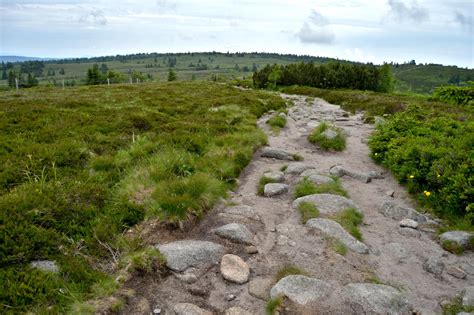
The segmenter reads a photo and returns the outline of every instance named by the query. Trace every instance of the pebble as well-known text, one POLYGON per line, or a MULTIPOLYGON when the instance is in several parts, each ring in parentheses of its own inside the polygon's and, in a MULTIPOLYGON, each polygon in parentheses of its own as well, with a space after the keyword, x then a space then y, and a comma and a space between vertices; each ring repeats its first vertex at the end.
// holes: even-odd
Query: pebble
POLYGON ((450 266, 452 267, 447 268, 446 272, 450 275, 456 278, 461 279, 465 279, 467 276, 466 272, 460 268, 458 267, 450 266))
POLYGON ((404 219, 399 222, 400 227, 404 227, 408 228, 417 229, 418 227, 418 222, 415 221, 410 219, 404 219))

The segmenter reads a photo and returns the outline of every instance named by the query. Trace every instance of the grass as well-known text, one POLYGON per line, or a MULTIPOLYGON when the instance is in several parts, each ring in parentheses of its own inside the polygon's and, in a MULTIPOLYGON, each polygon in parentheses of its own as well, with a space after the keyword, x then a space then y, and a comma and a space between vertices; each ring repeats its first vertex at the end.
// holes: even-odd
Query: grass
POLYGON ((333 178, 335 182, 318 185, 314 184, 310 179, 305 178, 295 186, 294 195, 294 199, 308 195, 315 194, 321 194, 325 193, 339 195, 344 197, 348 197, 348 192, 341 186, 339 178, 333 178))
POLYGON ((143 249, 141 242, 122 235, 125 230, 148 218, 157 218, 175 227, 192 217, 200 217, 235 184, 235 180, 251 159, 254 151, 266 142, 266 137, 256 126, 257 118, 269 110, 277 110, 285 106, 285 101, 268 93, 259 91, 241 91, 229 86, 203 82, 177 82, 170 84, 146 84, 78 87, 63 89, 42 87, 14 92, 1 92, 0 109, 0 210, 0 281, 4 286, 0 293, 0 314, 13 310, 19 313, 29 310, 39 313, 67 313, 72 304, 95 298, 95 284, 105 283, 114 276, 99 271, 99 263, 128 256, 140 273, 155 269, 156 255, 143 249), (30 260, 56 260, 62 271, 58 274, 47 274, 29 267, 30 260), (64 294, 57 294, 59 288, 64 288, 64 294))
POLYGON ((278 313, 284 302, 284 300, 283 296, 281 296, 271 299, 269 299, 266 304, 266 314, 269 315, 274 315, 278 313))
POLYGON ((264 188, 266 184, 272 183, 276 183, 279 181, 274 180, 263 175, 260 179, 257 188, 257 193, 258 195, 263 196, 264 194, 264 188))
POLYGON ((311 203, 307 202, 302 202, 298 205, 298 209, 301 215, 301 221, 304 225, 310 219, 319 217, 320 214, 319 211, 315 205, 311 203))
POLYGON ((462 305, 462 297, 458 296, 454 298, 448 303, 442 307, 442 314, 445 315, 455 315, 462 312, 471 313, 469 312, 474 312, 474 307, 466 307, 462 305))
POLYGON ((298 154, 293 154, 293 157, 294 161, 302 161, 304 160, 303 156, 302 156, 298 154))
POLYGON ((461 247, 457 242, 446 240, 441 243, 442 248, 448 251, 457 255, 461 255, 464 251, 474 250, 474 236, 470 238, 469 243, 466 248, 461 247))
POLYGON ((330 238, 328 241, 328 246, 335 252, 343 256, 344 256, 347 254, 348 250, 347 246, 340 242, 340 241, 333 238, 330 238))
POLYGON ((327 122, 323 122, 317 127, 316 127, 308 137, 308 140, 312 143, 320 146, 324 150, 328 151, 329 150, 341 151, 345 149, 346 145, 346 141, 345 137, 341 132, 341 130, 333 126, 330 126, 327 122), (327 138, 323 133, 327 130, 331 130, 337 133, 336 137, 332 139, 327 138))
POLYGON ((307 277, 308 273, 296 266, 289 264, 290 265, 286 265, 279 269, 275 276, 274 281, 276 283, 282 279, 288 276, 293 275, 303 275, 307 277))
POLYGON ((142 274, 151 274, 156 272, 165 267, 166 261, 165 257, 155 248, 151 247, 148 247, 135 252, 123 258, 122 266, 123 265, 127 266, 128 271, 137 273, 142 274))
POLYGON ((359 213, 356 209, 352 208, 348 208, 332 217, 332 219, 340 224, 347 231, 353 236, 357 239, 361 241, 362 239, 362 235, 358 227, 362 223, 363 219, 363 214, 359 213))
POLYGON ((276 132, 277 132, 283 128, 285 127, 286 123, 287 122, 286 117, 278 115, 280 114, 278 113, 277 113, 268 120, 267 121, 266 123, 271 126, 272 130, 276 132))

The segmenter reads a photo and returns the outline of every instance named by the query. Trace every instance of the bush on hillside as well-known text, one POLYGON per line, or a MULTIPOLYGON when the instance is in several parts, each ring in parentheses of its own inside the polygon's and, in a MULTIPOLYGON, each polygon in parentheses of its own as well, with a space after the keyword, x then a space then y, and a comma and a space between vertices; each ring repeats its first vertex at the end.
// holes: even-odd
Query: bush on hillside
POLYGON ((444 86, 436 88, 433 94, 433 98, 450 104, 457 105, 474 105, 474 82, 471 81, 469 86, 444 86))

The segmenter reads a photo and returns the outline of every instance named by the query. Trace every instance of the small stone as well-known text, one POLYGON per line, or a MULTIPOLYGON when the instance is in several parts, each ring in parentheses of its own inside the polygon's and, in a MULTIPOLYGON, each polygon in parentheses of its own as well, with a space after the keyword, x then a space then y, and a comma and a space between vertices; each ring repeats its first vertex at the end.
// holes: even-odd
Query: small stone
POLYGON ((222 276, 228 281, 240 284, 247 282, 249 278, 250 272, 248 264, 244 261, 238 256, 229 254, 222 256, 221 264, 220 268, 222 276))
POLYGON ((186 272, 182 274, 176 273, 174 273, 175 277, 184 282, 190 284, 194 283, 198 281, 198 278, 195 274, 191 272, 186 272))
POLYGON ((213 314, 209 311, 205 310, 193 304, 187 303, 179 303, 174 306, 173 309, 176 315, 211 315, 213 314))
POLYGON ((474 307, 474 286, 469 286, 465 288, 462 293, 463 295, 462 301, 462 305, 465 307, 474 307))
POLYGON ((244 225, 237 223, 232 223, 220 227, 212 231, 216 234, 221 237, 226 238, 234 242, 239 243, 250 245, 253 243, 253 235, 244 225))
POLYGON ((188 290, 191 294, 196 296, 207 297, 209 294, 209 292, 205 289, 202 287, 196 285, 189 288, 188 290))
POLYGON ((38 269, 45 272, 57 273, 59 272, 59 268, 56 262, 55 261, 43 260, 39 260, 37 261, 32 261, 30 264, 31 267, 34 268, 38 269))
POLYGON ((273 172, 268 172, 264 173, 264 177, 265 177, 271 180, 271 181, 279 183, 284 182, 284 173, 280 171, 275 171, 273 172))
POLYGON ((399 234, 403 235, 404 236, 418 238, 422 237, 420 231, 412 229, 413 228, 404 228, 400 227, 398 230, 399 234))
POLYGON ((278 195, 288 192, 289 188, 289 186, 285 184, 277 183, 269 183, 264 186, 264 196, 269 197, 277 196, 278 195))
POLYGON ((250 245, 252 246, 247 246, 244 248, 244 252, 248 254, 257 254, 258 252, 258 250, 256 246, 250 245))
POLYGON ((153 314, 161 314, 161 310, 162 309, 158 308, 153 310, 153 314))
POLYGON ((249 294, 259 299, 264 300, 268 300, 270 296, 269 293, 273 283, 272 279, 264 278, 259 277, 261 278, 256 278, 249 282, 248 288, 249 294))
POLYGON ((399 222, 400 227, 404 227, 408 228, 417 229, 418 227, 418 222, 415 221, 410 219, 404 219, 399 222))
POLYGON ((460 279, 464 279, 467 277, 467 273, 465 271, 458 267, 450 266, 452 267, 448 267, 446 271, 448 274, 456 278, 460 279))
POLYGON ((386 192, 386 196, 390 197, 394 197, 395 193, 395 191, 393 190, 388 191, 386 192))
POLYGON ((445 267, 445 264, 437 258, 435 257, 430 257, 424 262, 422 266, 425 271, 432 273, 437 276, 441 275, 445 267))
POLYGON ((299 175, 308 169, 312 169, 313 167, 308 166, 300 162, 293 162, 295 163, 290 163, 287 167, 284 172, 287 174, 299 175))
POLYGON ((239 307, 233 307, 228 309, 227 309, 224 314, 225 315, 252 315, 251 313, 239 307))
POLYGON ((235 299, 236 299, 236 295, 232 294, 228 294, 226 297, 227 302, 228 301, 231 301, 235 299))
POLYGON ((288 245, 293 247, 296 246, 296 242, 295 241, 291 241, 291 239, 288 243, 288 245))

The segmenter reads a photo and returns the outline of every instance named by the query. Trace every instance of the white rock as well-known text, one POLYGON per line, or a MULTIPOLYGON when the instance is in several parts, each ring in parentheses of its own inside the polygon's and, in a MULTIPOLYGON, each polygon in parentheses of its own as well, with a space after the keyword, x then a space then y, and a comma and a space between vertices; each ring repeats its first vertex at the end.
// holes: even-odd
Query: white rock
POLYGON ((222 276, 228 281, 240 284, 247 282, 249 278, 250 272, 248 264, 244 261, 238 256, 230 254, 227 254, 222 257, 220 269, 222 276))
POLYGON ((415 221, 410 219, 404 219, 399 222, 400 227, 404 227, 408 228, 417 229, 418 227, 418 222, 415 221))

